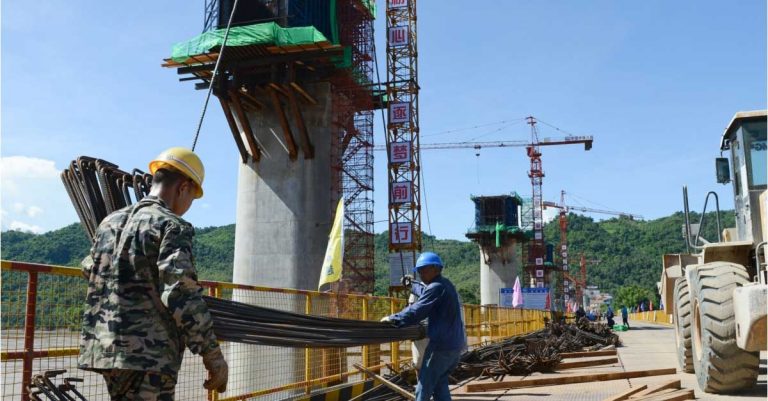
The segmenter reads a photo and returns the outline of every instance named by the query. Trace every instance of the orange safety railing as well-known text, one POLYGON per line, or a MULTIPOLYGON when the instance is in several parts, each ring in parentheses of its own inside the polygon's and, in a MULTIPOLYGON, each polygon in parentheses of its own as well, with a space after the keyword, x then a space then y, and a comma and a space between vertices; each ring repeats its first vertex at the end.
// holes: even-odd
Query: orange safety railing
MULTIPOLYGON (((76 387, 90 401, 109 399, 103 381, 98 374, 77 369, 77 360, 82 311, 88 282, 81 277, 81 269, 2 260, 2 344, 1 351, 3 399, 29 401, 26 388, 34 374, 49 370, 68 369, 67 375, 85 380, 76 387)), ((218 394, 204 390, 202 384, 207 377, 201 358, 186 352, 176 387, 176 399, 232 401, 257 398, 274 400, 294 397, 339 384, 364 379, 352 364, 359 363, 377 372, 410 359, 410 343, 402 342, 336 349, 324 348, 296 349, 222 342, 222 348, 231 370, 227 392, 218 394)), ((346 295, 242 285, 220 282, 201 281, 209 295, 277 309, 314 315, 376 321, 386 315, 399 311, 406 303, 401 299, 356 295, 346 295)), ((470 347, 541 329, 549 312, 464 304, 464 318, 470 347)))

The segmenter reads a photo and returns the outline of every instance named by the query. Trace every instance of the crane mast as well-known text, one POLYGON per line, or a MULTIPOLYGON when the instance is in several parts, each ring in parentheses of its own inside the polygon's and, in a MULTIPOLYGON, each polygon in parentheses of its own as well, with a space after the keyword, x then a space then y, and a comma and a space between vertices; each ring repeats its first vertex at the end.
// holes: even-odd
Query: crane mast
MULTIPOLYGON (((592 148, 593 136, 571 136, 539 139, 534 116, 525 118, 531 127, 531 141, 517 141, 453 142, 420 144, 418 137, 418 125, 397 125, 397 113, 393 114, 393 106, 405 104, 390 93, 391 98, 387 142, 386 146, 374 146, 375 151, 388 150, 390 189, 390 252, 400 251, 401 260, 406 252, 414 254, 421 250, 420 233, 417 229, 420 225, 420 207, 418 193, 418 157, 421 150, 459 149, 470 148, 477 150, 486 148, 525 147, 531 164, 528 174, 532 185, 532 213, 533 235, 524 261, 525 269, 524 286, 548 287, 550 279, 545 263, 546 248, 543 233, 543 216, 542 183, 544 175, 541 162, 541 146, 584 144, 585 152, 592 148), (412 226, 412 231, 405 229, 405 233, 412 234, 413 244, 403 244, 393 231, 412 226), (403 194, 414 197, 411 210, 397 202, 398 196, 403 194), (398 163, 398 154, 410 156, 409 163, 398 163), (404 129, 412 130, 415 126, 415 131, 405 136, 404 129)), ((399 115, 412 117, 416 106, 408 106, 399 115)), ((388 0, 388 16, 390 16, 389 8, 393 2, 412 4, 408 0, 388 0)), ((388 41, 388 63, 394 60, 397 52, 389 53, 390 45, 388 41)), ((390 88, 394 85, 391 77, 387 92, 400 93, 390 88)), ((394 18, 388 17, 388 26, 400 26, 393 22, 394 18)), ((390 73, 403 70, 392 67, 390 73)), ((393 41, 393 36, 390 32, 388 40, 393 41)), ((551 265, 550 270, 556 266, 551 265)), ((410 40, 415 40, 415 35, 410 40)))
MULTIPOLYGON (((640 215, 623 212, 597 209, 578 206, 574 206, 566 205, 565 198, 566 191, 562 190, 559 204, 551 201, 543 201, 544 208, 553 207, 559 209, 559 217, 560 237, 559 252, 561 269, 563 277, 561 281, 560 293, 563 303, 570 301, 569 293, 575 290, 574 302, 580 305, 583 303, 583 293, 586 288, 587 276, 586 268, 587 260, 582 252, 580 259, 580 272, 579 277, 569 272, 567 232, 568 222, 567 216, 570 211, 574 210, 592 213, 599 213, 629 218, 633 220, 644 218, 640 215)), ((595 263, 600 261, 590 260, 595 263)))
MULTIPOLYGON (((387 77, 388 119, 386 141, 386 148, 388 152, 389 235, 390 269, 396 270, 394 266, 399 266, 402 275, 409 273, 418 253, 422 250, 421 223, 419 140, 418 96, 419 92, 417 58, 417 31, 416 0, 387 0, 386 13, 387 35, 387 77)), ((390 281, 390 295, 399 295, 405 288, 390 281)))

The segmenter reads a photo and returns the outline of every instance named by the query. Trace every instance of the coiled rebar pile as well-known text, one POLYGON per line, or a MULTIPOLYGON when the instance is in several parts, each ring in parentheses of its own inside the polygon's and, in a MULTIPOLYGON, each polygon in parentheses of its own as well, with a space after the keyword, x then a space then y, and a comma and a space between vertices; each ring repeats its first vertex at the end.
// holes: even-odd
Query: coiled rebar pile
POLYGON ((459 365, 451 375, 454 379, 461 381, 478 377, 490 377, 496 380, 500 380, 506 375, 525 375, 535 372, 553 372, 561 361, 560 353, 582 350, 586 347, 598 348, 621 345, 618 337, 600 324, 593 324, 583 321, 578 324, 563 324, 551 323, 544 329, 525 335, 513 337, 503 341, 477 348, 462 355, 459 365))

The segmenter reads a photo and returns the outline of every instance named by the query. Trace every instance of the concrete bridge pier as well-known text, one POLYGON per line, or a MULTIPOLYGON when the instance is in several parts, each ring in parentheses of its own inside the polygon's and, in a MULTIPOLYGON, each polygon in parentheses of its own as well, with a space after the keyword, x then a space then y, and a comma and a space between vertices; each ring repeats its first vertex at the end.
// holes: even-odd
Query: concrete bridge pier
MULTIPOLYGON (((279 110, 269 108, 246 114, 260 151, 260 160, 240 164, 238 181, 233 283, 239 284, 309 290, 316 290, 332 221, 332 183, 334 178, 331 167, 332 121, 332 108, 330 84, 306 85, 306 89, 318 104, 303 106, 301 110, 311 145, 314 149, 313 156, 305 158, 306 151, 298 137, 294 139, 299 149, 295 159, 290 158, 283 125, 288 120, 295 137, 299 131, 295 119, 283 119, 279 110)), ((227 359, 230 364, 230 387, 235 395, 304 380, 304 349, 296 349, 233 344, 227 359)), ((283 294, 235 290, 233 300, 267 307, 301 313, 305 312, 306 296, 283 294)), ((297 389, 271 395, 266 398, 282 398, 303 389, 297 389)), ((267 97, 263 103, 269 105, 271 100, 267 97)), ((243 128, 238 121, 238 127, 242 134, 243 128)))
POLYGON ((517 262, 520 258, 516 255, 518 247, 517 242, 513 239, 509 238, 500 247, 480 245, 480 285, 481 305, 498 305, 500 302, 500 290, 503 288, 513 288, 515 279, 520 273, 517 262))

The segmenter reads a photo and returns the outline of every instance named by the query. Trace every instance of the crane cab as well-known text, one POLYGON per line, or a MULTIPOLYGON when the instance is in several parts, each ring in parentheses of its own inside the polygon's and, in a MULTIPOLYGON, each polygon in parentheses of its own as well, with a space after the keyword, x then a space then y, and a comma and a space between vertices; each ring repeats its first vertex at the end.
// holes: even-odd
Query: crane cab
POLYGON ((768 212, 766 208, 766 175, 767 171, 766 118, 768 114, 766 110, 736 113, 724 133, 721 140, 721 154, 730 156, 729 158, 723 157, 716 159, 717 182, 725 184, 731 182, 733 186, 734 202, 736 218, 736 227, 728 231, 725 237, 733 241, 748 241, 756 245, 764 241, 768 233, 768 212))

